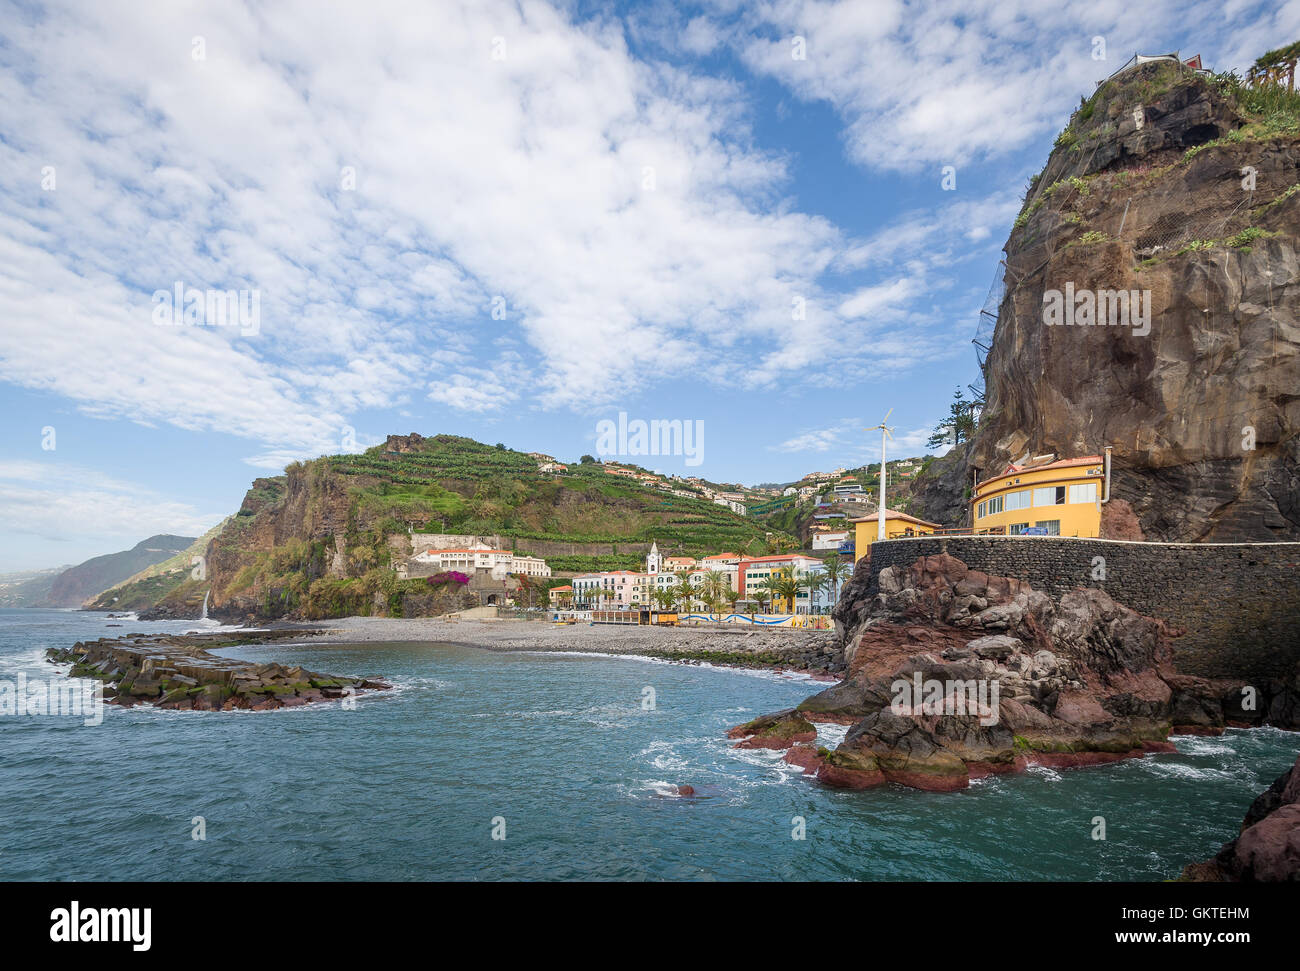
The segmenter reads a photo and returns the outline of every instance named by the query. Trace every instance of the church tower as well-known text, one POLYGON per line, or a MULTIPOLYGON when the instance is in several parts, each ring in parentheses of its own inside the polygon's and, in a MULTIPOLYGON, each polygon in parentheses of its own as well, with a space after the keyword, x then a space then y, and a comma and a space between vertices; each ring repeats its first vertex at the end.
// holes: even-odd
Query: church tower
POLYGON ((662 568, 660 555, 657 549, 657 544, 652 541, 652 546, 646 558, 646 573, 652 576, 659 574, 662 568))

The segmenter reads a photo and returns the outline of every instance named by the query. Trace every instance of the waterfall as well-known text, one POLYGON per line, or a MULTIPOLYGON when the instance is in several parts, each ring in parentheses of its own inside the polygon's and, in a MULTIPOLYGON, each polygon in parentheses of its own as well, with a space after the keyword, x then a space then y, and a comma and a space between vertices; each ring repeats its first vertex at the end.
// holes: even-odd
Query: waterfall
POLYGON ((205 592, 200 620, 208 620, 208 602, 210 595, 210 589, 205 592))

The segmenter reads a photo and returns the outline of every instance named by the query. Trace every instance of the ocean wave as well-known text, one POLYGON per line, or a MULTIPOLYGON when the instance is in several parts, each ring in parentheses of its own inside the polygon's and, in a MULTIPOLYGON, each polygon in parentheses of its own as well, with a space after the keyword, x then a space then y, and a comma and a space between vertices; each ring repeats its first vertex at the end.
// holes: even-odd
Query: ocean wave
POLYGON ((843 742, 851 726, 825 722, 813 722, 817 735, 817 744, 827 748, 834 748, 843 742))
POLYGON ((560 651, 531 650, 511 652, 522 655, 545 656, 556 656, 568 658, 598 658, 637 661, 645 663, 697 668, 747 676, 775 682, 806 682, 815 680, 813 676, 805 672, 791 671, 777 671, 772 669, 743 667, 686 659, 656 657, 636 654, 587 651, 560 651))
POLYGON ((1193 765, 1183 762, 1154 759, 1137 760, 1149 774, 1160 777, 1186 779, 1199 781, 1232 779, 1236 777, 1233 773, 1219 768, 1193 765))
POLYGON ((1170 736, 1180 754, 1190 756, 1223 755, 1235 755, 1235 747, 1219 738, 1199 736, 1170 736))

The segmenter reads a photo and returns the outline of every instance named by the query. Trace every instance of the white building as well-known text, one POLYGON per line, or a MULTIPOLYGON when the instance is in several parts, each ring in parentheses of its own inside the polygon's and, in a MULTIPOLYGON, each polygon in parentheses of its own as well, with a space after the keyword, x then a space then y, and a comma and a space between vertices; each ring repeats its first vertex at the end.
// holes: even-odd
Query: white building
POLYGON ((458 571, 471 575, 477 570, 490 570, 494 579, 502 579, 508 574, 520 574, 537 577, 549 577, 552 571, 543 559, 491 548, 481 543, 462 549, 429 549, 411 558, 417 562, 430 565, 440 571, 458 571))
POLYGON ((840 544, 846 541, 850 535, 850 530, 840 531, 817 531, 812 534, 812 550, 837 550, 840 544))
POLYGON ((645 574, 628 571, 611 571, 579 576, 572 580, 574 606, 581 609, 627 609, 634 606, 649 606, 650 600, 651 578, 645 574))

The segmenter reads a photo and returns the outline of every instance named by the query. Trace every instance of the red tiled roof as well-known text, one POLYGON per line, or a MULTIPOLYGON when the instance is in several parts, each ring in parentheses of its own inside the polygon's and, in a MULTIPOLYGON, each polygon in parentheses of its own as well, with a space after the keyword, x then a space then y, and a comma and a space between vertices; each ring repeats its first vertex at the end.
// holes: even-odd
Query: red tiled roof
POLYGON ((1027 464, 1023 465, 1009 464, 1004 472, 983 481, 978 484, 980 488, 988 483, 1012 475, 1045 470, 1067 468, 1101 464, 1104 460, 1099 454, 1068 459, 1063 459, 1039 465, 1027 464))
MULTIPOLYGON (((897 510, 887 509, 885 516, 886 522, 893 520, 901 520, 935 528, 942 528, 939 524, 926 521, 897 510)), ((862 522, 878 522, 878 513, 874 513, 868 516, 855 518, 848 521, 855 523, 862 522)))

